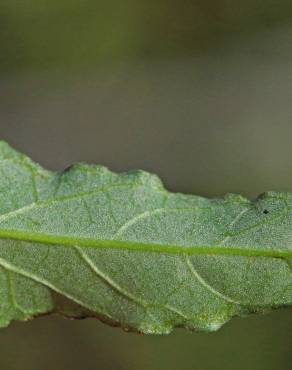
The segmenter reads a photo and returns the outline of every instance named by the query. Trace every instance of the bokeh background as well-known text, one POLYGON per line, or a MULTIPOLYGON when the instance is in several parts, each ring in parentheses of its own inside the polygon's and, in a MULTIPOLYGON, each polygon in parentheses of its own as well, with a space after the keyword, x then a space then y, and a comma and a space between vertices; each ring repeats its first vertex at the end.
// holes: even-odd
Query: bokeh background
MULTIPOLYGON (((292 191, 292 42, 292 4, 290 0, 197 0, 193 1, 171 0, 61 0, 0 0, 0 136, 48 168, 61 170, 77 160, 105 164, 117 172, 139 167, 159 174, 168 189, 214 197, 233 191, 252 198, 265 190, 292 191)), ((14 323, 8 328, 0 331, 0 368, 11 370, 104 370, 163 370, 235 370, 282 370, 291 368, 292 320, 291 310, 283 309, 267 315, 233 320, 215 334, 190 333, 178 328, 169 336, 151 337, 125 333, 120 329, 109 327, 95 320, 68 321, 58 317, 42 317, 28 323, 14 323)))

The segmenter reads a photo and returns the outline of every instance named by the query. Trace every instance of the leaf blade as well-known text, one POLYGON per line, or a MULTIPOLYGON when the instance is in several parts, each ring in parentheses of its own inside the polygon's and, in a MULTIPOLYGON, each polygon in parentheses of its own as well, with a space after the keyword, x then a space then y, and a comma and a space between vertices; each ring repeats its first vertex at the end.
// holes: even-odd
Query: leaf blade
POLYGON ((209 199, 188 195, 167 193, 158 177, 141 171, 134 171, 124 174, 115 174, 103 167, 81 164, 75 165, 63 173, 51 173, 34 164, 31 160, 2 143, 0 147, 0 169, 2 176, 0 183, 0 265, 7 278, 0 279, 0 295, 7 298, 0 309, 0 325, 5 326, 12 320, 30 318, 41 313, 65 312, 59 303, 61 295, 72 304, 71 315, 95 316, 117 323, 123 327, 146 333, 167 333, 177 326, 203 330, 215 330, 235 315, 245 315, 250 312, 261 312, 284 305, 292 305, 292 283, 290 261, 292 256, 291 233, 291 194, 268 193, 253 201, 232 194, 222 199, 209 199), (29 279, 35 287, 29 290, 32 297, 23 299, 29 279), (13 296, 11 289, 15 286, 21 292, 13 296))

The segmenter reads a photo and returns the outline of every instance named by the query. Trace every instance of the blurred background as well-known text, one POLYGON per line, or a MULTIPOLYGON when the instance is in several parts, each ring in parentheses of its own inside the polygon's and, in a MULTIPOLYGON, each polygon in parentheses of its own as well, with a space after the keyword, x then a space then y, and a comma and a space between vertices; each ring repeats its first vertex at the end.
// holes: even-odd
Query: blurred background
MULTIPOLYGON (((193 1, 165 0, 106 0, 0 0, 0 137, 48 168, 61 170, 77 160, 103 164, 116 171, 140 168, 159 174, 168 189, 213 197, 233 192, 253 197, 266 190, 292 191, 291 157, 292 151, 292 2, 283 0, 197 0, 193 1)), ((152 337, 124 333, 121 329, 109 327, 95 320, 70 321, 57 317, 43 317, 28 323, 14 323, 8 328, 0 331, 0 369, 31 370, 102 370, 173 369, 190 370, 274 370, 291 369, 292 319, 291 310, 284 309, 264 316, 254 316, 244 319, 234 319, 215 334, 190 333, 178 328, 170 336, 152 337)))

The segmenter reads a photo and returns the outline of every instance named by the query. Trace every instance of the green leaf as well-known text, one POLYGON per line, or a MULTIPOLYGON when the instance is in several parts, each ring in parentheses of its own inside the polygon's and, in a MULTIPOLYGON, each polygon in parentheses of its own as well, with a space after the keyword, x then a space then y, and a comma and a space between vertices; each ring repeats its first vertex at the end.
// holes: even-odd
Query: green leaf
POLYGON ((157 177, 142 171, 116 174, 101 166, 78 164, 61 173, 48 172, 1 141, 0 153, 0 326, 6 326, 11 320, 25 320, 47 313, 58 313, 72 317, 97 317, 109 323, 144 333, 168 333, 177 326, 213 332, 233 316, 265 311, 292 303, 292 212, 292 193, 266 193, 255 200, 250 201, 238 195, 229 195, 222 199, 206 199, 201 197, 167 192, 157 177))

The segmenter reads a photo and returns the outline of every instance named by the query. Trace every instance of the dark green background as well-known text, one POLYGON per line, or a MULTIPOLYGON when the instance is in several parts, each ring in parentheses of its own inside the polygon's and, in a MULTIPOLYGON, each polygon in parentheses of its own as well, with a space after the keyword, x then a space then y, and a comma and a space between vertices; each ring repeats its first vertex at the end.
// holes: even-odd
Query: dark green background
MULTIPOLYGON (((292 191, 291 159, 292 119, 292 1, 256 0, 199 0, 195 1, 163 0, 120 1, 66 0, 2 0, 0 4, 0 136, 50 169, 63 169, 73 162, 82 160, 106 165, 117 172, 139 167, 159 174, 168 188, 173 191, 190 192, 207 196, 220 196, 230 191, 253 197, 266 190, 292 191)), ((128 334, 119 329, 108 327, 95 320, 70 321, 55 317, 43 317, 28 323, 13 323, 9 328, 0 330, 0 369, 45 370, 111 370, 163 369, 200 370, 279 370, 291 368, 292 320, 291 310, 283 309, 265 316, 254 316, 244 319, 235 319, 214 334, 191 333, 178 329, 168 337, 151 337, 128 334)))

